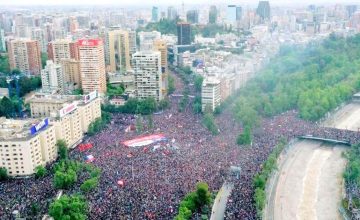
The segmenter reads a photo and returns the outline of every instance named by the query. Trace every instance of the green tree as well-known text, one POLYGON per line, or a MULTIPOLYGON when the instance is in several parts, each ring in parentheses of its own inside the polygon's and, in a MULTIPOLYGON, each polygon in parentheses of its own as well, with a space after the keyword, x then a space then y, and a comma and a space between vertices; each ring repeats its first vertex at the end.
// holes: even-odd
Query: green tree
POLYGON ((0 167, 0 181, 3 181, 8 179, 8 176, 7 169, 3 167, 0 167))
POLYGON ((88 206, 87 202, 84 197, 76 195, 72 196, 63 195, 57 200, 56 200, 50 204, 49 211, 49 215, 55 219, 53 220, 85 220, 88 212, 88 206))
POLYGON ((201 92, 202 86, 202 85, 204 78, 200 75, 197 74, 195 77, 194 82, 195 89, 197 92, 201 92))
POLYGON ((68 148, 66 143, 65 140, 64 140, 61 139, 56 142, 56 145, 58 149, 59 158, 62 160, 64 160, 68 159, 68 148))
POLYGON ((240 134, 237 138, 237 144, 240 145, 247 145, 251 144, 251 131, 250 127, 246 127, 243 132, 243 133, 240 134))
POLYGON ((98 178, 96 177, 92 178, 91 178, 85 181, 80 187, 80 189, 84 192, 89 192, 93 190, 98 186, 99 182, 98 178))
POLYGON ((175 90, 175 81, 173 76, 169 75, 168 80, 168 94, 172 94, 175 90))
POLYGON ((214 117, 211 113, 206 113, 203 118, 203 124, 213 135, 217 135, 219 132, 217 126, 215 122, 214 117))
POLYGON ((15 108, 11 100, 5 96, 1 99, 0 104, 0 116, 10 117, 14 115, 15 113, 15 108))
POLYGON ((57 170, 54 176, 54 184, 57 189, 68 189, 77 182, 77 175, 75 171, 71 169, 67 169, 66 172, 58 171, 57 170))
POLYGON ((35 177, 38 178, 44 177, 47 173, 47 171, 45 167, 40 165, 36 167, 35 170, 35 177))
POLYGON ((210 205, 211 203, 211 193, 209 192, 207 183, 203 182, 201 182, 197 184, 196 189, 196 202, 198 207, 201 207, 205 205, 210 205))
POLYGON ((153 129, 154 125, 153 119, 152 115, 148 115, 147 117, 148 121, 148 127, 149 129, 153 129))
POLYGON ((142 116, 141 115, 138 115, 137 119, 136 117, 136 130, 139 134, 140 133, 144 130, 143 129, 142 116))

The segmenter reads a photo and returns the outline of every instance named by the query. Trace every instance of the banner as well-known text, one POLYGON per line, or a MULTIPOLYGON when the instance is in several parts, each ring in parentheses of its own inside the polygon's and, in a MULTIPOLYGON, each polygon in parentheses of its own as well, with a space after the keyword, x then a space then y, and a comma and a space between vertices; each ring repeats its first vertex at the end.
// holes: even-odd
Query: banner
POLYGON ((85 157, 86 162, 89 163, 93 162, 95 159, 93 155, 89 155, 85 157))
POLYGON ((59 116, 62 117, 70 113, 76 109, 77 107, 77 103, 75 102, 71 104, 70 104, 59 110, 59 116))
POLYGON ((130 147, 138 147, 148 145, 162 141, 166 141, 168 139, 162 134, 158 134, 156 135, 151 135, 138 138, 126 141, 123 142, 124 145, 130 147))
POLYGON ((31 135, 32 135, 43 129, 47 127, 49 123, 48 118, 46 118, 37 124, 31 127, 30 130, 31 135))
POLYGON ((85 104, 91 101, 97 97, 98 96, 97 91, 94 91, 88 94, 83 96, 83 100, 85 104))
POLYGON ((90 143, 86 143, 88 144, 80 144, 79 146, 79 150, 82 152, 86 150, 90 149, 94 146, 90 143))

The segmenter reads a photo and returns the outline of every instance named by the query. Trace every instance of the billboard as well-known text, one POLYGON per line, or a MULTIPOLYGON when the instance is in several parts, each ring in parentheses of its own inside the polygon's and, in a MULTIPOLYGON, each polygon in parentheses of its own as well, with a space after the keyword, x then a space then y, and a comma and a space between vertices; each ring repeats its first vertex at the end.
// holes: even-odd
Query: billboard
POLYGON ((97 97, 98 96, 97 91, 94 91, 88 94, 83 96, 83 100, 85 104, 91 101, 97 97))
POLYGON ((73 102, 75 103, 70 104, 59 110, 59 116, 62 117, 69 113, 73 111, 77 108, 77 103, 73 102))
POLYGON ((31 127, 30 130, 31 135, 32 135, 45 128, 48 126, 49 122, 48 118, 46 118, 37 124, 31 127))
POLYGON ((80 47, 83 46, 97 46, 102 44, 102 41, 99 39, 80 39, 82 40, 78 40, 78 44, 80 47))

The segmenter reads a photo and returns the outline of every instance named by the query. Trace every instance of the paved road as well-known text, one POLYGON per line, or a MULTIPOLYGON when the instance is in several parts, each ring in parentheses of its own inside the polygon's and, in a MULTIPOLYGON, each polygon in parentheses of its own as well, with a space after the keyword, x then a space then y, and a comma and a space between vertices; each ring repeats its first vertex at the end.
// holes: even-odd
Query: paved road
POLYGON ((234 187, 232 183, 228 183, 226 182, 219 191, 215 199, 212 209, 212 214, 210 220, 223 220, 226 208, 226 205, 229 197, 233 188, 234 187))

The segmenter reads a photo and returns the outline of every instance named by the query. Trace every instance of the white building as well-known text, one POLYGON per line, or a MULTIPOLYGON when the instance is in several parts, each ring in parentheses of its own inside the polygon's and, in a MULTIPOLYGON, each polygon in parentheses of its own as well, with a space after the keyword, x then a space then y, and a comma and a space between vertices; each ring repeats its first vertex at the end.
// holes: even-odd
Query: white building
POLYGON ((54 91, 60 92, 61 93, 65 93, 66 89, 65 81, 64 76, 61 65, 53 63, 53 61, 49 60, 48 60, 45 67, 41 72, 42 88, 44 92, 50 93, 54 91))
POLYGON ((13 119, 0 118, 0 167, 5 168, 10 176, 24 176, 34 174, 36 166, 44 165, 55 160, 57 156, 57 152, 55 132, 54 126, 50 125, 48 118, 42 119, 13 120, 13 119))
POLYGON ((162 86, 161 73, 162 75, 161 68, 161 52, 157 51, 141 51, 134 54, 132 60, 134 71, 135 85, 136 97, 141 98, 146 98, 150 97, 154 98, 158 101, 162 100, 164 96, 162 89, 161 91, 162 86))
POLYGON ((210 78, 208 77, 204 79, 202 86, 202 96, 201 94, 202 102, 202 110, 203 112, 208 109, 210 109, 213 111, 214 111, 216 107, 220 105, 221 101, 220 81, 219 80, 215 78, 210 78))
POLYGON ((143 32, 143 31, 138 33, 139 37, 140 45, 140 51, 154 50, 153 49, 154 41, 160 39, 161 39, 161 33, 156 31, 148 32, 143 32))

